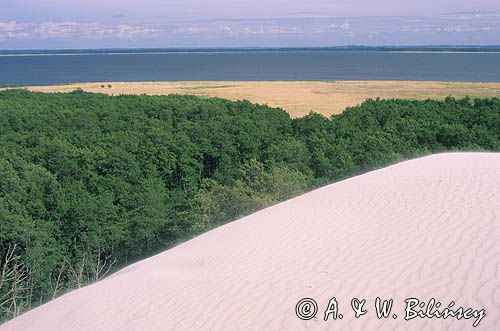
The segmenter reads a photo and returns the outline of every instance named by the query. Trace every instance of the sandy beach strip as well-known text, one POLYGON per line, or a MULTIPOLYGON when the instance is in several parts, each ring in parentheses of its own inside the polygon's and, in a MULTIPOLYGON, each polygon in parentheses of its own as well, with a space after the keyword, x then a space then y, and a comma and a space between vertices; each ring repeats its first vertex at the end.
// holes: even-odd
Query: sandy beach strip
POLYGON ((34 91, 51 92, 69 92, 78 88, 91 92, 104 93, 116 95, 121 94, 148 94, 152 95, 173 94, 187 94, 208 97, 219 97, 234 100, 246 99, 256 103, 264 104, 285 109, 294 117, 306 116, 311 110, 328 116, 343 112, 346 108, 358 105, 367 99, 374 99, 378 97, 384 99, 398 98, 409 99, 442 99, 448 96, 461 97, 469 96, 474 97, 500 97, 500 83, 437 82, 409 81, 285 81, 259 82, 226 82, 214 81, 212 82, 110 82, 80 83, 51 86, 34 86, 26 88, 34 91))
POLYGON ((455 302, 454 307, 486 312, 477 330, 496 330, 500 324, 500 293, 498 273, 500 268, 500 153, 450 153, 430 156, 401 163, 326 186, 223 226, 157 255, 132 265, 97 283, 72 292, 4 324, 0 330, 8 331, 168 330, 473 330, 474 319, 415 318, 405 321, 405 299, 416 298, 426 303, 434 297, 444 308, 455 302), (313 298, 318 306, 317 316, 308 320, 300 320, 296 314, 297 303, 304 298, 313 298), (374 303, 377 297, 394 300, 390 318, 377 319, 374 303), (342 319, 323 321, 324 313, 333 296, 337 300, 342 319), (366 315, 356 319, 350 305, 353 298, 366 299, 366 315))

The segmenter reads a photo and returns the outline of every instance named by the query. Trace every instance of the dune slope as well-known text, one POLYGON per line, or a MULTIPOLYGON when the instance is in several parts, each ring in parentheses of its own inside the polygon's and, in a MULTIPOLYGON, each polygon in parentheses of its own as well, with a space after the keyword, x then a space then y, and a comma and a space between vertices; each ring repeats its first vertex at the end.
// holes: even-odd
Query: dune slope
POLYGON ((71 331, 88 330, 323 330, 472 330, 475 318, 460 319, 415 318, 405 322, 405 299, 414 297, 426 302, 435 297, 445 308, 452 301, 456 302, 454 309, 461 307, 486 311, 476 330, 500 329, 500 153, 452 153, 431 156, 405 162, 330 185, 277 205, 216 229, 160 254, 132 265, 97 283, 65 295, 3 325, 0 331, 23 330, 71 331), (306 321, 298 318, 295 312, 296 302, 306 297, 315 299, 319 309, 316 317, 306 321), (374 302, 376 297, 394 300, 391 316, 386 319, 377 319, 374 302), (331 297, 336 297, 343 319, 323 321, 323 314, 331 297), (367 314, 356 319, 350 303, 353 297, 366 300, 367 314))

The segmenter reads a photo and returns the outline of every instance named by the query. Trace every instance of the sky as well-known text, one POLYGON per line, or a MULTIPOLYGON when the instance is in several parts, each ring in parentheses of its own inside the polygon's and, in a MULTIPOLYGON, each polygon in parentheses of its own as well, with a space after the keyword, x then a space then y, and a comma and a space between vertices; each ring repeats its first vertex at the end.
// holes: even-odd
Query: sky
POLYGON ((301 47, 355 45, 500 45, 500 1, 492 0, 293 0, 135 0, 0 0, 0 49, 120 48, 252 47, 301 47))

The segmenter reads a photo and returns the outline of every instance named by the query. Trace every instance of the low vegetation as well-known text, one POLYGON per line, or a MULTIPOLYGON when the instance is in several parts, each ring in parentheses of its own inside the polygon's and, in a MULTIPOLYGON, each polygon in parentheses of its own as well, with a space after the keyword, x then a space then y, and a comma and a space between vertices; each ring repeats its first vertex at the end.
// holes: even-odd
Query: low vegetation
POLYGON ((0 322, 70 290, 98 280, 114 269, 171 246, 182 240, 313 188, 401 160, 431 153, 452 150, 500 150, 500 99, 447 99, 443 101, 370 100, 329 119, 317 114, 293 119, 283 110, 255 104, 246 101, 234 102, 222 99, 187 96, 112 96, 82 92, 48 94, 17 90, 0 91, 0 322))

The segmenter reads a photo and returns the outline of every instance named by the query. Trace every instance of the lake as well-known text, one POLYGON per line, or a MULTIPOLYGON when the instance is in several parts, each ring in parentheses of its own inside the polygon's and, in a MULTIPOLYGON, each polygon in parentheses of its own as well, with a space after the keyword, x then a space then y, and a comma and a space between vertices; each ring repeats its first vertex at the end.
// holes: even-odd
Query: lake
POLYGON ((117 81, 253 81, 298 80, 310 81, 325 80, 392 80, 500 82, 500 53, 446 53, 430 52, 424 53, 372 51, 307 51, 213 52, 131 53, 114 54, 109 53, 52 55, 30 55, 0 56, 0 83, 10 83, 22 85, 48 85, 74 82, 117 81))

